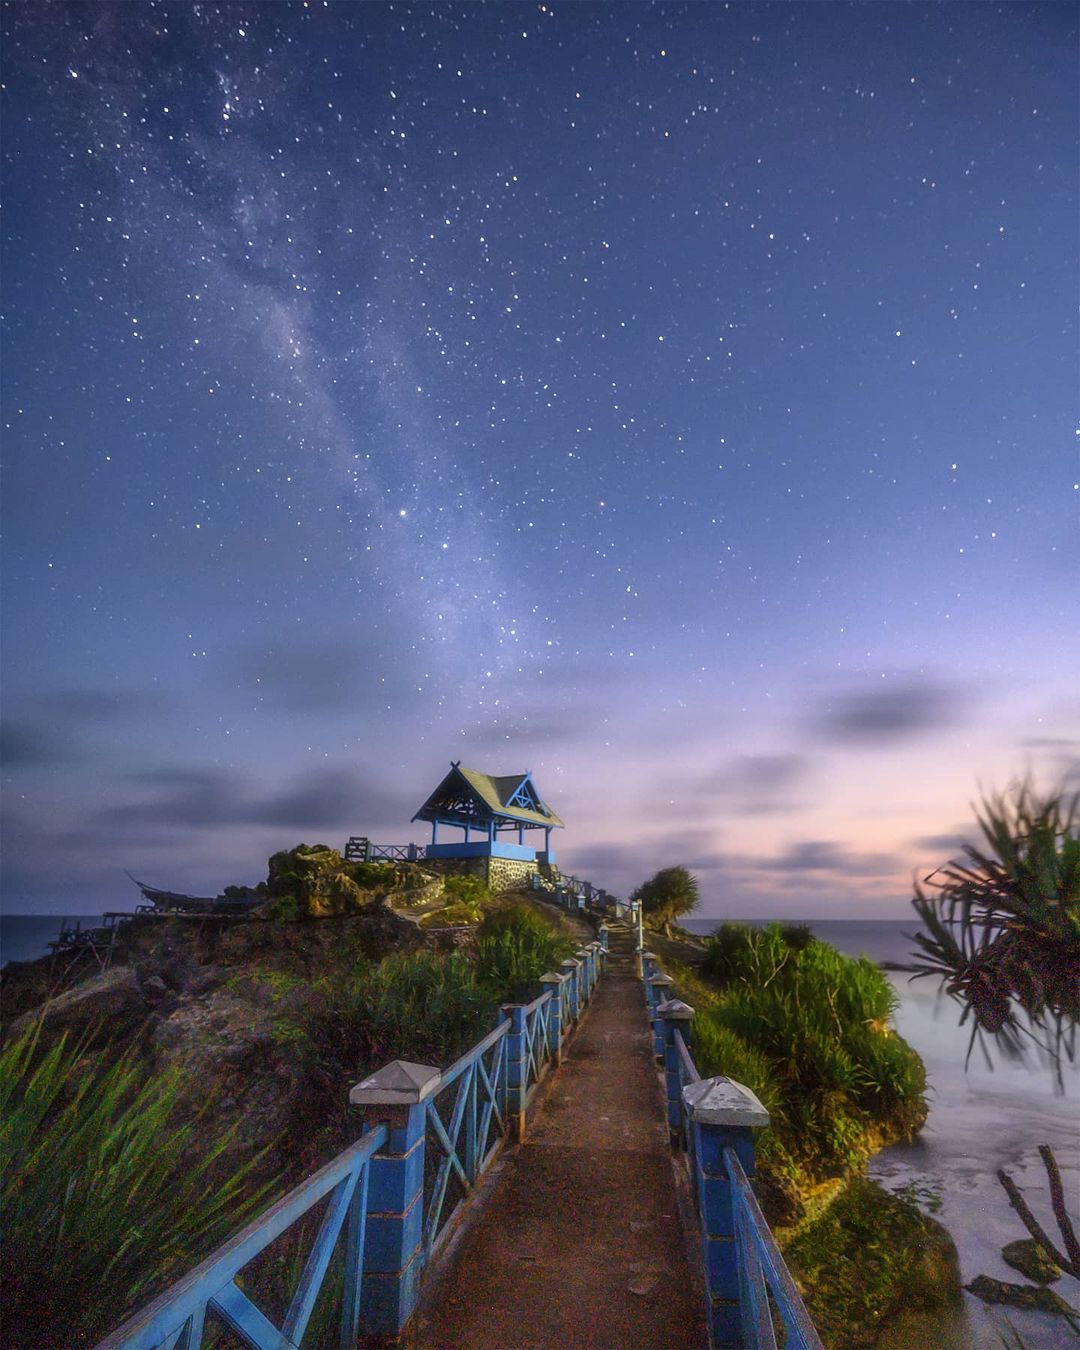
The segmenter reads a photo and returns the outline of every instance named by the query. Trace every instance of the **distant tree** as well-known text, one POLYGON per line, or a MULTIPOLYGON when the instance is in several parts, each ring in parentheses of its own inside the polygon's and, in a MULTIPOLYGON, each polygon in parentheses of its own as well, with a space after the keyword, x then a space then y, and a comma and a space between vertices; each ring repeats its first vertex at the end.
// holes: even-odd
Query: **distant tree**
POLYGON ((693 911, 698 904, 699 894, 697 878, 685 867, 680 865, 662 869, 632 893, 631 900, 641 900, 643 915, 651 926, 670 936, 671 924, 678 918, 693 911))
POLYGON ((965 861, 950 861, 916 885, 913 904, 926 930, 915 935, 924 960, 908 968, 918 975, 939 975, 947 992, 962 1005, 961 1023, 973 1017, 971 1049, 980 1032, 990 1033, 1006 1051, 1022 1050, 1024 1036, 1032 1037, 1050 1053, 1060 1082, 1062 1060, 1076 1061, 1076 1028, 1080 1018, 1080 793, 1039 795, 1028 780, 1001 794, 985 797, 976 815, 986 846, 964 845, 965 861))

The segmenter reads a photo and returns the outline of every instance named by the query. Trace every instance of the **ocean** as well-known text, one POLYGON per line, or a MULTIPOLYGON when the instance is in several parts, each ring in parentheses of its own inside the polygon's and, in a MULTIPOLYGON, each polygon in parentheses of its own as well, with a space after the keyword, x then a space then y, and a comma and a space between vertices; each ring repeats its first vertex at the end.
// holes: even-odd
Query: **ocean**
MULTIPOLYGON (((49 950, 48 943, 57 937, 65 920, 64 916, 46 915, 0 914, 0 967, 10 961, 23 961, 32 960, 48 954, 49 950)), ((103 924, 102 916, 98 915, 68 916, 69 925, 79 921, 84 928, 103 924)))
MULTIPOLYGON (((1056 1232, 1038 1145, 1048 1143, 1055 1152, 1074 1217, 1080 1203, 1080 1067, 1067 1072, 1064 1093, 1057 1093, 1049 1066, 1035 1062, 1016 1064, 995 1057, 989 1066, 976 1049, 965 1072, 970 1026, 959 1027, 960 1006, 940 993, 931 977, 911 981, 903 972, 888 972, 899 999, 896 1029, 921 1055, 928 1073, 930 1114, 926 1125, 914 1142, 885 1148, 869 1165, 870 1176, 888 1189, 911 1186, 941 1203, 935 1217, 948 1229, 957 1245, 965 1284, 980 1274, 1022 1284, 1024 1278, 1005 1264, 999 1251, 1006 1242, 1028 1236, 996 1177, 999 1167, 1010 1173, 1051 1236, 1056 1232)), ((879 1350, 1001 1350, 1009 1319, 1027 1350, 1054 1350, 1079 1344, 1063 1320, 1047 1314, 988 1306, 965 1292, 964 1305, 950 1325, 907 1324, 897 1336, 878 1341, 879 1350)), ((914 945, 907 937, 918 924, 912 920, 806 921, 818 936, 847 954, 898 963, 909 961, 914 945)), ((1072 1306, 1080 1309, 1080 1283, 1067 1275, 1051 1286, 1072 1306)), ((686 921, 689 930, 707 934, 720 920, 686 921)))

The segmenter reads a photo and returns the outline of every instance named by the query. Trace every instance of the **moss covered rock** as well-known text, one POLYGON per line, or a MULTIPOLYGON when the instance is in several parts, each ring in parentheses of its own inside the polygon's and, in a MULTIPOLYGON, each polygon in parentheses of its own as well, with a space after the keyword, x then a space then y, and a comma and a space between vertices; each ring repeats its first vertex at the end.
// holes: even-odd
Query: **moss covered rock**
POLYGON ((891 1194, 864 1178, 853 1179, 820 1218, 804 1227, 786 1247, 785 1257, 803 1293, 809 1314, 828 1350, 854 1350, 872 1345, 889 1319, 900 1311, 936 1310, 960 1299, 960 1273, 955 1245, 946 1230, 905 1198, 891 1194))
POLYGON ((320 844, 312 846, 302 844, 291 850, 278 852, 270 857, 267 890, 271 899, 264 909, 265 916, 284 921, 345 915, 357 912, 372 901, 375 892, 363 888, 356 877, 356 865, 345 864, 338 850, 320 844))
POLYGON ((1059 1279, 1062 1273, 1060 1269, 1038 1243, 1029 1238, 1011 1242, 1002 1247, 1002 1256, 1006 1263, 1037 1284, 1047 1285, 1059 1279))
POLYGON ((1078 1315, 1077 1311, 1054 1291, 1038 1285, 1021 1285, 998 1280, 981 1274, 964 1288, 986 1303, 1006 1305, 1023 1309, 1043 1311, 1062 1316, 1072 1323, 1078 1315))

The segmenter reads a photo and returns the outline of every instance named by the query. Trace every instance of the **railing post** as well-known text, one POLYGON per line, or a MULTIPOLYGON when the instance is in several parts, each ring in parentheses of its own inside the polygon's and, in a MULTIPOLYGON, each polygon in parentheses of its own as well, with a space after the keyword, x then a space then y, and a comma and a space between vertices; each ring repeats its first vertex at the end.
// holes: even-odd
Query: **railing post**
POLYGON ((572 1019, 575 1024, 580 1020, 579 984, 578 975, 580 968, 580 962, 572 958, 567 958, 561 963, 560 968, 567 976, 570 982, 570 1002, 572 1019))
POLYGON ((525 1112, 527 1089, 527 1062, 525 1040, 525 1005, 503 1005, 502 1010, 511 1023, 506 1039, 506 1047, 504 1053, 506 1057, 507 1115, 516 1143, 522 1143, 525 1137, 525 1112))
POLYGON ((545 990, 551 993, 548 1014, 548 1053, 554 1067, 558 1068, 562 1061, 562 986, 568 977, 556 972, 547 972, 542 976, 540 981, 545 990))
POLYGON ((601 923, 598 930, 598 935, 602 951, 605 955, 609 952, 610 931, 607 923, 601 923))
POLYGON ((695 1183, 703 1244, 711 1347, 741 1347, 743 1343, 740 1304, 739 1254, 736 1233, 731 1181, 723 1162, 724 1148, 733 1148, 748 1177, 753 1175, 754 1157, 752 1130, 769 1125, 769 1114, 751 1091, 730 1078, 718 1077, 686 1085, 682 1090, 682 1102, 690 1118, 694 1139, 695 1183))
POLYGON ((351 1089, 350 1104, 361 1109, 365 1128, 384 1122, 390 1127, 385 1147, 371 1157, 368 1190, 360 1317, 361 1334, 396 1336, 408 1323, 417 1305, 423 1263, 423 1191, 427 1101, 438 1088, 442 1074, 436 1068, 396 1060, 351 1089))
POLYGON ((669 998, 669 991, 675 980, 662 972, 652 976, 646 983, 646 989, 649 993, 650 1019, 654 1036, 654 1052, 656 1057, 662 1059, 664 1054, 664 1041, 662 1027, 657 1015, 659 1006, 669 998))
POLYGON ((641 954, 642 970, 642 978, 646 982, 659 972, 659 959, 656 954, 650 951, 643 951, 641 954))
POLYGON ((681 1035, 688 1051, 691 1043, 691 1031, 694 1009, 679 999, 671 999, 658 1005, 656 1012, 663 1040, 663 1052, 668 1125, 672 1146, 677 1147, 683 1135, 680 1064, 676 1036, 681 1035))
POLYGON ((598 951, 599 943, 594 940, 587 945, 590 986, 590 997, 595 990, 600 976, 598 951))
POLYGON ((592 986, 590 968, 590 958, 591 954, 586 947, 581 947, 575 953, 575 958, 580 962, 578 974, 580 984, 579 993, 579 1000, 582 1011, 590 999, 592 986))

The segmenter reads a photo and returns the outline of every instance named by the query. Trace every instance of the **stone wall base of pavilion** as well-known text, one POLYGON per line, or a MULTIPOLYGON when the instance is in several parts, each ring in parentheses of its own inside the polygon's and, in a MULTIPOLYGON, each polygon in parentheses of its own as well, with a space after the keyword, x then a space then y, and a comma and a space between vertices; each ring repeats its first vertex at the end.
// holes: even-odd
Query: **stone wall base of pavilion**
POLYGON ((492 891, 527 890, 530 886, 530 878, 540 872, 539 861, 501 858, 488 856, 442 859, 442 871, 478 876, 492 891))

